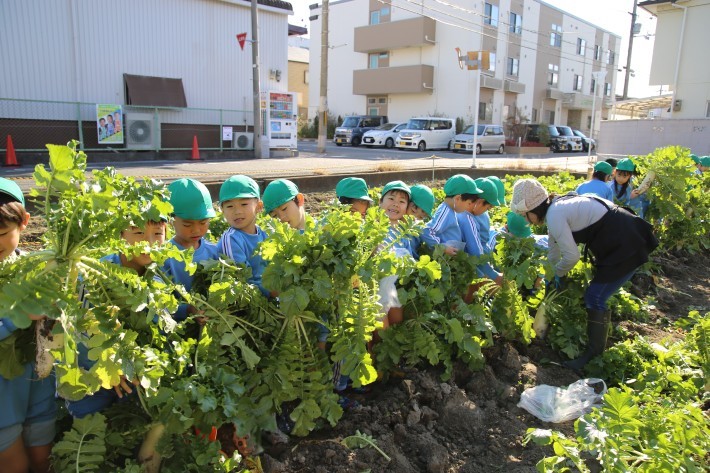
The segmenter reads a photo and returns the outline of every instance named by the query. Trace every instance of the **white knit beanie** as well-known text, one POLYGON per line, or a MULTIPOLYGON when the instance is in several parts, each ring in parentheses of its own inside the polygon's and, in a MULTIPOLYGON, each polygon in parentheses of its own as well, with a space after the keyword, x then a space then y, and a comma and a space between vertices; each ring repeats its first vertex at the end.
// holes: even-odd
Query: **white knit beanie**
POLYGON ((536 179, 523 179, 516 181, 513 187, 513 193, 510 205, 511 210, 516 213, 523 215, 527 212, 534 209, 545 201, 548 197, 548 193, 542 185, 536 179))

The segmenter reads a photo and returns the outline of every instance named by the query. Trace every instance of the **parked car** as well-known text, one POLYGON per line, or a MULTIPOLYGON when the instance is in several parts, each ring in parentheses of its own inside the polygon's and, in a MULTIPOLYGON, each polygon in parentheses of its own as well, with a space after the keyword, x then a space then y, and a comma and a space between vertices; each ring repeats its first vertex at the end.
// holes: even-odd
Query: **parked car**
POLYGON ((568 141, 568 137, 561 134, 557 125, 550 125, 528 124, 526 127, 526 133, 524 141, 541 142, 541 132, 540 127, 545 127, 546 131, 549 136, 549 146, 552 152, 558 152, 567 151, 569 147, 568 141))
POLYGON ((560 135, 566 139, 566 151, 583 151, 583 144, 582 139, 574 134, 572 130, 569 126, 559 126, 558 124, 557 129, 560 135))
POLYGON ((596 142, 594 139, 590 138, 585 135, 579 130, 573 129, 573 133, 578 137, 582 138, 583 151, 588 152, 591 145, 591 150, 594 151, 596 147, 596 142))
POLYGON ((365 115, 358 115, 354 116, 346 116, 340 126, 335 129, 334 142, 338 147, 344 144, 350 144, 355 147, 361 143, 364 133, 389 122, 387 116, 365 115))
POLYGON ((409 120, 406 126, 399 134, 396 141, 397 148, 406 149, 416 149, 420 151, 424 151, 428 149, 450 149, 455 135, 455 120, 450 118, 432 117, 417 117, 409 120))
POLYGON ((386 123, 376 128, 366 132, 365 132, 362 138, 362 142, 366 147, 383 146, 388 149, 394 147, 397 136, 400 131, 405 128, 406 123, 386 123))
MULTIPOLYGON (((503 127, 499 125, 478 124, 476 143, 476 155, 484 151, 494 151, 500 154, 504 153, 505 143, 505 137, 503 127)), ((465 128, 462 133, 455 136, 452 149, 454 152, 465 151, 472 153, 473 149, 473 125, 465 128)))

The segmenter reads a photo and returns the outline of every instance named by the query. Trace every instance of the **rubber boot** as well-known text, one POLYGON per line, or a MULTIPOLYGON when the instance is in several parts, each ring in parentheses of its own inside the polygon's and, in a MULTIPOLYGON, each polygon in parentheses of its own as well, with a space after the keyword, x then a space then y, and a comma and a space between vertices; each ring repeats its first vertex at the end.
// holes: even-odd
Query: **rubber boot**
POLYGON ((588 343, 585 352, 579 358, 563 362, 564 366, 574 370, 580 370, 593 358, 603 353, 605 349, 608 335, 609 312, 592 309, 587 309, 588 318, 587 325, 588 343))

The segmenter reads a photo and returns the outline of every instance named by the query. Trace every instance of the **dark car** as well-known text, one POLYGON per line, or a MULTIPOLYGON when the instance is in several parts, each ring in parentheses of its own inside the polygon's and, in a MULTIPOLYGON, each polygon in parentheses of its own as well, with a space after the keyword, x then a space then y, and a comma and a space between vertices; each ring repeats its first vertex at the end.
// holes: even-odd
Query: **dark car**
POLYGON ((336 128, 333 141, 338 146, 345 144, 350 144, 355 147, 360 145, 365 132, 376 128, 389 122, 387 116, 365 115, 356 115, 354 116, 348 116, 344 117, 343 122, 340 126, 336 128))
POLYGON ((591 146, 591 151, 595 151, 596 143, 594 139, 590 138, 585 135, 579 130, 573 129, 573 133, 578 137, 582 139, 583 151, 588 152, 591 146))

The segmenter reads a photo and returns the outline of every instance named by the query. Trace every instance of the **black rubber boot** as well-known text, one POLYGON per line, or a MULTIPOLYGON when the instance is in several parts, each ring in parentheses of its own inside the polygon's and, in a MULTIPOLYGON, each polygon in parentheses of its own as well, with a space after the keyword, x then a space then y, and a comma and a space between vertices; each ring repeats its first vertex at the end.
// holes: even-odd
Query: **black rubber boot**
POLYGON ((574 370, 580 370, 593 358, 603 353, 605 349, 607 340, 609 319, 610 313, 607 311, 603 311, 592 309, 587 309, 588 318, 587 325, 588 343, 585 352, 579 358, 563 362, 564 366, 574 370))

